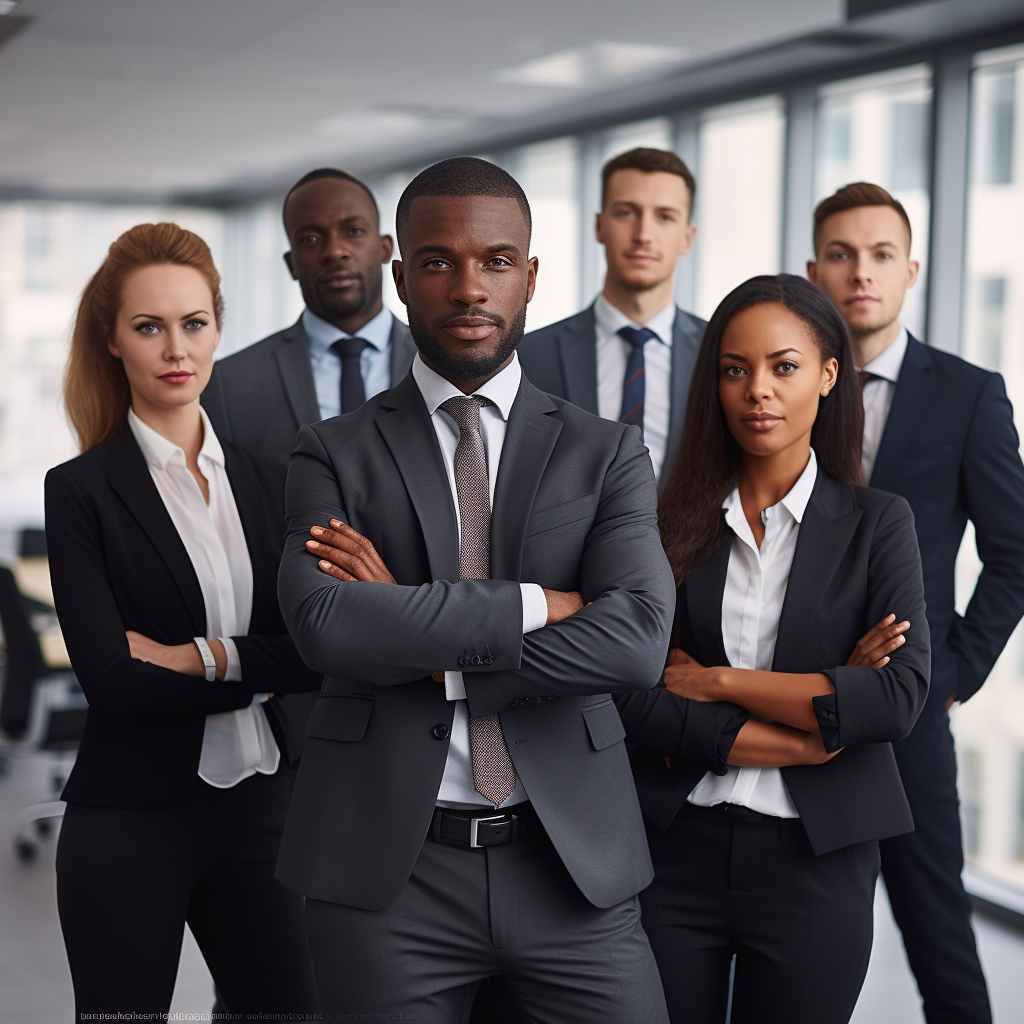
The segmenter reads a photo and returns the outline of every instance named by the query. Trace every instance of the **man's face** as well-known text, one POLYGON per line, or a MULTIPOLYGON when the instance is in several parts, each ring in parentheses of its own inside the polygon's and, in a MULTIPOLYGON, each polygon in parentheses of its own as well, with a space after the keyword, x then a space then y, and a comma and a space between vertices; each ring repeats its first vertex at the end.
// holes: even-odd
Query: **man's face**
POLYGON ((869 334, 884 329, 898 319, 906 291, 917 281, 919 263, 910 259, 910 238, 906 225, 896 211, 886 206, 863 206, 837 213, 826 219, 819 230, 816 247, 816 260, 808 262, 808 278, 829 296, 839 309, 854 336, 869 334))
POLYGON ((596 228, 597 240, 604 246, 609 277, 631 290, 644 291, 655 287, 674 277, 678 257, 690 252, 697 229, 689 223, 691 199, 686 182, 678 175, 665 172, 647 172, 634 169, 623 169, 613 173, 608 182, 603 211, 597 215, 596 228))
POLYGON ((425 362, 449 380, 478 381, 488 378, 508 363, 524 332, 526 306, 533 296, 538 262, 528 256, 530 232, 516 200, 491 197, 422 197, 413 200, 402 234, 402 260, 393 263, 397 292, 408 310, 410 330, 425 362))
POLYGON ((382 264, 392 259, 392 238, 380 235, 377 215, 367 192, 355 183, 332 177, 323 177, 298 188, 288 200, 285 221, 291 248, 284 258, 293 278, 298 281, 307 307, 315 314, 332 323, 373 311, 381 302, 382 264))

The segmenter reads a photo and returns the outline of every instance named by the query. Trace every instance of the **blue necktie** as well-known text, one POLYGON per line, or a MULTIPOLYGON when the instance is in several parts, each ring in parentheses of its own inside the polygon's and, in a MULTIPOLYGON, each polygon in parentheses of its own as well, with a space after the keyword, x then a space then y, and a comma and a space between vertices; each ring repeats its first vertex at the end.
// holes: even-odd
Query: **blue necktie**
POLYGON ((633 346, 627 364, 623 390, 623 398, 620 416, 621 422, 637 425, 643 433, 644 415, 645 375, 644 344, 658 336, 648 328, 635 328, 626 326, 620 329, 617 333, 633 346))

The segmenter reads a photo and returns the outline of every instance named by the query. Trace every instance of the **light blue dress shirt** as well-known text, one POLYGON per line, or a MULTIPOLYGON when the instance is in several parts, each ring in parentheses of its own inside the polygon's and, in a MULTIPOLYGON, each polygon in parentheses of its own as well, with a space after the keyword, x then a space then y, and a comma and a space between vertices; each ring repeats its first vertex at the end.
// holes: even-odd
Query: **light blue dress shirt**
MULTIPOLYGON (((340 415, 341 360, 330 346, 339 339, 352 336, 320 318, 307 308, 302 315, 302 323, 308 339, 311 364, 321 418, 325 419, 340 415)), ((367 399, 391 387, 391 333, 394 315, 384 306, 380 312, 355 334, 369 343, 360 356, 360 367, 367 399)))

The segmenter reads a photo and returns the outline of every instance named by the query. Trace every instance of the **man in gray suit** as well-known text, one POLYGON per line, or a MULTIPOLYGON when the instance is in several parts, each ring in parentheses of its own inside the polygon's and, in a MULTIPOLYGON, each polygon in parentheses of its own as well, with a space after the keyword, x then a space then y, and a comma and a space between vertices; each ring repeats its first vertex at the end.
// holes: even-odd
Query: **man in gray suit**
POLYGON ((382 264, 391 262, 393 238, 380 234, 378 207, 370 190, 355 177, 335 168, 321 168, 305 175, 289 190, 283 205, 284 224, 291 248, 283 257, 293 278, 299 282, 306 308, 295 324, 217 362, 202 401, 218 435, 281 466, 282 478, 300 427, 351 410, 372 396, 393 386, 408 372, 415 350, 408 329, 382 303, 382 264))
POLYGON ((323 1012, 462 1024, 481 980, 498 975, 508 980, 531 1019, 583 1024, 666 1023, 660 979, 639 920, 636 894, 652 880, 651 866, 613 694, 651 688, 663 673, 674 604, 674 584, 657 532, 655 479, 637 428, 600 419, 537 390, 523 375, 516 354, 538 265, 528 257, 530 216, 525 194, 507 172, 478 158, 455 158, 430 167, 410 183, 397 208, 402 259, 393 269, 419 353, 404 381, 351 414, 301 429, 287 478, 288 533, 278 588, 285 620, 305 662, 328 676, 312 716, 279 859, 278 878, 307 897, 307 928, 323 1012))
POLYGON ((518 351, 525 373, 537 387, 601 416, 640 426, 660 484, 666 480, 681 433, 693 365, 706 322, 675 306, 674 295, 677 261, 691 250, 697 229, 690 221, 696 185, 691 171, 677 155, 663 150, 638 148, 615 157, 602 170, 602 208, 596 218, 596 237, 605 249, 607 271, 604 286, 596 301, 583 312, 526 335, 518 351))

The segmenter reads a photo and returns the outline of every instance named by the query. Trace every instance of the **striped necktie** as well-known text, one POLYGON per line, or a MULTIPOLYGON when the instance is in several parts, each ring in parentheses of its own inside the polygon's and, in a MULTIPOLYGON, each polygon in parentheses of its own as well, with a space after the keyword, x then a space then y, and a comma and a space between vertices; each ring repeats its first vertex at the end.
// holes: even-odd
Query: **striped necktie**
POLYGON ((637 425, 643 433, 644 420, 645 376, 644 346, 646 342, 658 336, 648 328, 635 328, 627 326, 618 330, 617 334, 633 346, 628 359, 623 389, 623 398, 620 416, 621 422, 637 425))

